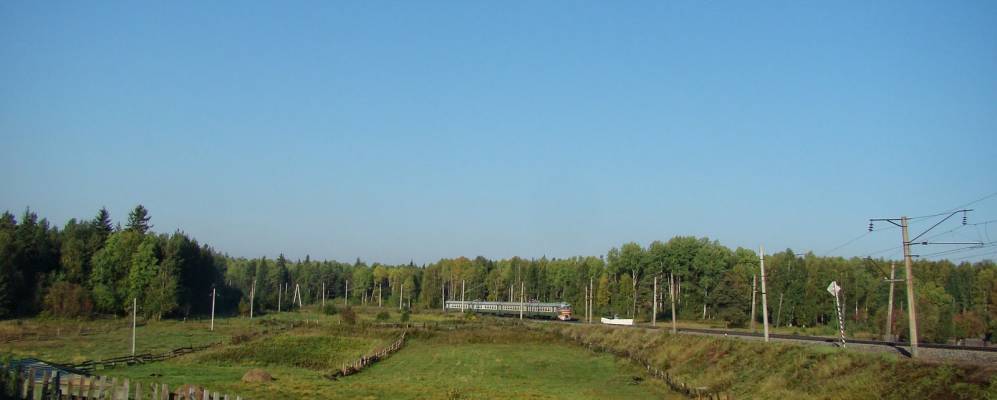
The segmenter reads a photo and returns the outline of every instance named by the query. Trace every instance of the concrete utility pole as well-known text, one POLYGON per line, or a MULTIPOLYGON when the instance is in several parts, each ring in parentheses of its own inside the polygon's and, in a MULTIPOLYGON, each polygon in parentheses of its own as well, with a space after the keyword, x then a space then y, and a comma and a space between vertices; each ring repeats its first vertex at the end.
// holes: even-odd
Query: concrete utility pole
POLYGON ((525 290, 525 283, 521 281, 521 289, 520 314, 519 319, 522 321, 525 304, 525 294, 524 296, 525 290))
POLYGON ((295 290, 298 301, 299 307, 299 309, 303 307, 302 300, 302 296, 299 284, 296 284, 296 288, 295 290))
POLYGON ((323 280, 322 285, 322 305, 324 309, 325 304, 326 294, 325 283, 323 280))
POLYGON ((905 216, 901 216, 901 224, 903 243, 903 249, 905 265, 908 310, 909 316, 909 326, 910 336, 911 354, 913 358, 918 358, 918 334, 916 314, 916 304, 914 292, 914 279, 912 271, 912 261, 910 251, 910 245, 908 229, 908 218, 905 216))
POLYGON ((402 283, 398 286, 400 287, 399 304, 399 310, 402 310, 403 308, 404 288, 404 284, 402 283))
POLYGON ((750 326, 751 332, 755 332, 755 327, 756 323, 755 319, 756 313, 756 303, 757 281, 757 275, 753 273, 753 280, 751 302, 751 322, 750 326))
POLYGON ((214 323, 215 307, 216 289, 212 287, 212 297, 211 310, 211 314, 210 331, 213 331, 214 323))
POLYGON ((654 285, 652 303, 653 301, 652 312, 652 326, 656 326, 657 303, 657 282, 658 278, 656 275, 654 278, 654 285))
POLYGON ((594 286, 595 279, 589 276, 589 323, 592 324, 592 316, 595 315, 595 310, 593 309, 595 305, 595 284, 594 286))
POLYGON ((462 279, 461 288, 461 303, 462 301, 461 309, 462 313, 466 308, 465 299, 465 291, 466 281, 462 279))
POLYGON ((763 314, 764 334, 764 338, 765 342, 769 342, 768 312, 767 314, 767 300, 766 283, 764 263, 764 250, 763 246, 760 246, 760 259, 761 281, 762 307, 763 314))
POLYGON ((674 275, 670 273, 669 278, 670 288, 669 286, 669 291, 671 306, 671 315, 672 323, 671 334, 677 334, 676 309, 676 289, 675 284, 674 275))
POLYGON ((895 263, 891 262, 890 282, 888 304, 888 312, 885 330, 886 335, 885 340, 891 342, 893 341, 892 329, 893 317, 893 306, 895 279, 895 263))
POLYGON ((254 279, 251 290, 250 297, 250 319, 253 319, 254 309, 254 302, 255 292, 256 282, 255 277, 254 279))
POLYGON ((281 304, 282 296, 281 298, 283 284, 278 284, 278 312, 282 311, 281 310, 281 304))
POLYGON ((345 280, 345 302, 344 304, 348 306, 349 304, 349 281, 347 280, 345 280))
POLYGON ((904 260, 905 264, 905 277, 907 292, 907 304, 910 334, 911 355, 914 359, 918 357, 918 333, 916 313, 916 299, 914 291, 914 277, 912 271, 912 257, 910 249, 910 244, 931 245, 937 244, 952 245, 983 245, 983 242, 930 242, 926 240, 917 242, 921 237, 953 216, 959 213, 963 214, 963 225, 967 225, 966 213, 973 210, 968 208, 946 212, 928 217, 946 216, 930 227, 913 238, 909 239, 909 218, 905 216, 898 218, 885 218, 869 219, 869 232, 874 230, 873 223, 877 221, 885 221, 901 228, 902 232, 904 260))
POLYGON ((131 354, 134 356, 136 352, 136 336, 137 304, 137 298, 133 298, 133 324, 131 350, 131 354))

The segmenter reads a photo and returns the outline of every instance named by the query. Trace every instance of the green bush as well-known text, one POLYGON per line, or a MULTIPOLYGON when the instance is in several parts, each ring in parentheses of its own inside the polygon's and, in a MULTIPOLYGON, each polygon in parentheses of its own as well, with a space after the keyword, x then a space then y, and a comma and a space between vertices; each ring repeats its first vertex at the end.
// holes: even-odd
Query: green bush
POLYGON ((377 314, 376 319, 378 321, 387 321, 391 318, 389 312, 385 311, 382 311, 377 314))
POLYGON ((356 325, 356 316, 355 312, 348 306, 343 308, 343 309, 339 311, 340 317, 343 322, 349 325, 356 325))
POLYGON ((331 304, 327 304, 322 308, 322 312, 327 315, 335 315, 339 312, 335 305, 331 304))
POLYGON ((408 310, 404 310, 401 315, 400 320, 402 322, 408 322, 410 318, 410 313, 408 310))

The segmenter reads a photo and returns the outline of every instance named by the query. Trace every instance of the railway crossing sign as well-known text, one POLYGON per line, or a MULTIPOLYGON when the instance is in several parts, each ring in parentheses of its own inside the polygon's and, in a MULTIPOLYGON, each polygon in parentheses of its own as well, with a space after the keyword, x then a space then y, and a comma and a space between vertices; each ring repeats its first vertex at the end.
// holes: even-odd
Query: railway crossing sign
POLYGON ((844 325, 842 308, 839 295, 841 288, 836 281, 832 281, 827 288, 827 291, 835 297, 835 301, 836 309, 838 317, 841 342, 841 346, 845 348, 845 327, 844 325))
POLYGON ((839 292, 840 292, 841 288, 837 283, 836 281, 832 281, 827 288, 827 291, 832 295, 837 297, 839 292))

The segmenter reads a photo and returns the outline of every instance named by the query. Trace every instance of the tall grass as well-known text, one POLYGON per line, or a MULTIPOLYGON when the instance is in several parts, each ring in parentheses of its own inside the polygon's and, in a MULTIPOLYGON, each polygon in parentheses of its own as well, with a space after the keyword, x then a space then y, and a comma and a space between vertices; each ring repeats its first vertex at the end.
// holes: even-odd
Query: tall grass
POLYGON ((664 332, 639 329, 618 329, 595 326, 577 326, 558 325, 540 327, 543 331, 555 333, 578 343, 605 346, 634 358, 646 360, 684 381, 699 386, 722 388, 740 398, 760 398, 783 399, 792 398, 905 399, 960 399, 997 398, 994 381, 995 367, 935 364, 902 359, 885 355, 844 350, 830 347, 743 341, 735 339, 671 334, 664 332))

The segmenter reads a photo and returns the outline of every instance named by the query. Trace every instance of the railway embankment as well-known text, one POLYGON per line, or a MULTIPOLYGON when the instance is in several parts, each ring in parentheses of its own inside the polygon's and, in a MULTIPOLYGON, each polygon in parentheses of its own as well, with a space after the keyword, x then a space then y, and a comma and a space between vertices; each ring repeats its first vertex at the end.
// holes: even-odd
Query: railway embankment
POLYGON ((735 398, 770 399, 805 398, 828 399, 976 399, 997 398, 997 366, 957 364, 913 360, 893 354, 865 352, 824 346, 809 346, 793 343, 767 343, 737 340, 732 338, 671 334, 666 331, 635 329, 615 329, 607 327, 552 324, 535 324, 534 328, 550 332, 577 344, 595 349, 604 349, 615 354, 652 367, 689 386, 705 388, 728 394, 735 398))

